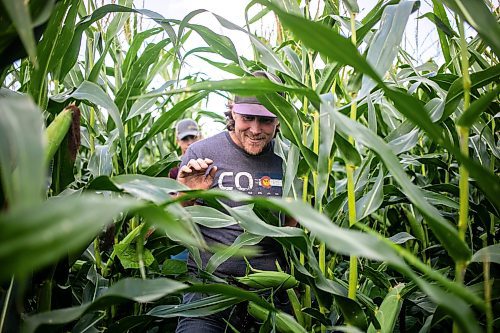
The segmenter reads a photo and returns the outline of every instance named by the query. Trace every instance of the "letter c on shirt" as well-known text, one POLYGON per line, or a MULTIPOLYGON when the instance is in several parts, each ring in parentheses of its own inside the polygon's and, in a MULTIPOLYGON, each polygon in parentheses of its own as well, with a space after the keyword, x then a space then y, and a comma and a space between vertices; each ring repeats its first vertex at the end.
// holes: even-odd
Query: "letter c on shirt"
POLYGON ((227 176, 233 176, 233 173, 231 172, 222 172, 219 177, 218 181, 218 185, 220 189, 225 190, 233 190, 233 187, 231 186, 224 186, 223 183, 223 178, 227 176))

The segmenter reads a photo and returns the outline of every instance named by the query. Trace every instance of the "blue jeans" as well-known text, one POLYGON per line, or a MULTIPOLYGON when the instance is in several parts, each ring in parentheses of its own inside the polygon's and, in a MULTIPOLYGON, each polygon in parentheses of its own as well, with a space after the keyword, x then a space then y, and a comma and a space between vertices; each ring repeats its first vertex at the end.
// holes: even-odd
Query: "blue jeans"
POLYGON ((189 253, 187 249, 175 255, 171 255, 171 257, 169 258, 182 261, 187 262, 188 256, 189 253))
MULTIPOLYGON (((259 332, 259 326, 256 319, 249 315, 247 309, 248 302, 242 302, 217 313, 203 317, 180 317, 175 333, 215 333, 234 332, 225 321, 226 320, 234 326, 238 331, 246 333, 259 332)), ((286 312, 291 313, 291 307, 286 292, 282 291, 279 295, 275 297, 275 307, 286 312)), ((197 293, 186 293, 183 298, 183 303, 189 303, 201 299, 207 295, 197 293)))

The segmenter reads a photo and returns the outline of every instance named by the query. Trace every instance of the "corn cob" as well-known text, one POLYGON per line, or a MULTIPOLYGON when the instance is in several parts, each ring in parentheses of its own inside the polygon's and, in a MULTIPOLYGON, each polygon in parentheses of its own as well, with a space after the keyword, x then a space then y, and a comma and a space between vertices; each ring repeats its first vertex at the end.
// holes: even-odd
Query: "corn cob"
POLYGON ((278 288, 289 289, 295 287, 298 283, 296 279, 291 275, 283 272, 271 271, 263 271, 261 272, 253 273, 243 277, 236 278, 239 282, 248 286, 252 288, 260 289, 271 288, 278 288))
MULTIPOLYGON (((281 311, 277 311, 275 318, 276 327, 279 332, 286 333, 303 333, 307 332, 304 327, 298 324, 292 316, 288 314, 281 311)), ((248 312, 255 318, 265 323, 269 315, 269 311, 253 302, 249 302, 248 308, 248 312)))
POLYGON ((51 161, 69 129, 72 121, 72 109, 68 107, 58 114, 55 118, 46 129, 45 133, 47 140, 47 145, 45 157, 45 160, 47 164, 51 161))

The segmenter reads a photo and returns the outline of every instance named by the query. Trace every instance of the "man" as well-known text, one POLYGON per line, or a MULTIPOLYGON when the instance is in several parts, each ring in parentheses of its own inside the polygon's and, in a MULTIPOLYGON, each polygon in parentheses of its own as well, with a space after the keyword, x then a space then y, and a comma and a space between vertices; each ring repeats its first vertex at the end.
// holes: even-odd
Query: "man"
MULTIPOLYGON (((277 197, 282 195, 282 159, 274 153, 274 138, 279 126, 277 117, 258 102, 258 98, 236 96, 234 102, 229 104, 229 110, 226 114, 228 130, 191 145, 183 157, 177 180, 192 189, 206 189, 215 188, 231 191, 238 191, 252 195, 256 195, 277 197)), ((227 324, 224 320, 227 319, 242 331, 248 330, 245 326, 246 308, 237 308, 201 318, 181 318, 176 332, 224 332, 227 324)), ((276 270, 276 261, 284 268, 288 267, 281 247, 272 239, 265 239, 258 244, 261 250, 258 256, 253 257, 248 260, 253 268, 263 270, 276 270)), ((222 228, 211 228, 200 226, 200 230, 208 243, 219 243, 230 246, 243 231, 238 224, 222 228)), ((213 274, 219 277, 224 278, 246 275, 246 264, 243 258, 231 258, 220 265, 213 274)), ((267 72, 259 71, 252 74, 258 77, 263 77, 281 84, 280 78, 267 72)), ((187 293, 184 297, 184 304, 203 298, 203 295, 187 293)), ((191 257, 187 263, 191 274, 198 270, 191 257)), ((205 252, 201 252, 202 263, 204 268, 211 255, 205 252)), ((286 303, 286 297, 275 302, 276 306, 286 303)), ((241 204, 236 202, 224 202, 233 207, 241 204)))
MULTIPOLYGON (((197 124, 194 120, 190 119, 181 119, 176 125, 176 144, 180 147, 181 151, 181 156, 183 156, 190 145, 195 142, 201 139, 201 134, 199 128, 197 124)), ((176 179, 178 174, 179 169, 178 165, 169 171, 169 178, 176 179)))

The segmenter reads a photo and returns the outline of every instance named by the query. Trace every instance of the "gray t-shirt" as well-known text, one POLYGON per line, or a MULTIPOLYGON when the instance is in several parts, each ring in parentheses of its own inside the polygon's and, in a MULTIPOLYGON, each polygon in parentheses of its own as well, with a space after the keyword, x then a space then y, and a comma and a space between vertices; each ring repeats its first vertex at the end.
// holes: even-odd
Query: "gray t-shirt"
MULTIPOLYGON (((258 155, 250 155, 234 143, 228 132, 223 132, 209 138, 196 142, 189 147, 182 159, 181 166, 186 165, 190 159, 208 158, 214 161, 213 165, 217 167, 217 171, 211 187, 229 191, 239 191, 254 196, 263 196, 282 197, 282 179, 283 175, 281 158, 274 153, 273 149, 274 141, 264 148, 263 152, 258 155)), ((261 250, 259 255, 248 260, 253 268, 265 270, 276 270, 275 260, 279 261, 281 267, 285 268, 286 264, 281 246, 272 239, 266 238, 258 244, 261 250)), ((221 228, 211 228, 200 226, 201 231, 207 243, 219 243, 230 246, 244 230, 237 224, 221 228)), ((231 258, 219 266, 214 274, 221 277, 245 275, 246 264, 244 260, 231 258)), ((203 268, 212 254, 201 252, 203 268)), ((196 268, 194 262, 190 259, 187 264, 193 272, 196 268)), ((242 204, 237 202, 225 202, 228 206, 234 207, 242 204)))

